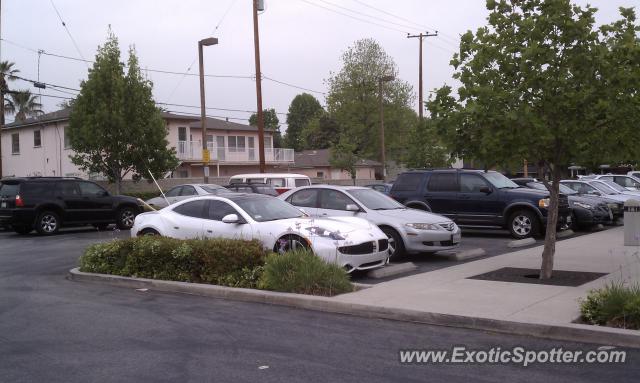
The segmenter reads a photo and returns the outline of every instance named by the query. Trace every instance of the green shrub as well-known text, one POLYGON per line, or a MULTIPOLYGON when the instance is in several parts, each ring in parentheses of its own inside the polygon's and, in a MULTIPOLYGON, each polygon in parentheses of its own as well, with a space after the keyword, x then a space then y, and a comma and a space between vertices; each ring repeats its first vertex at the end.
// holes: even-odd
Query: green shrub
POLYGON ((160 195, 159 191, 154 191, 152 192, 131 192, 123 193, 123 195, 131 196, 137 198, 139 198, 145 201, 149 199, 154 198, 160 196, 160 195))
POLYGON ((309 251, 293 251, 282 254, 271 254, 267 257, 263 271, 258 284, 259 288, 268 290, 306 294, 330 296, 353 291, 348 275, 344 269, 336 265, 327 263, 309 251))
POLYGON ((259 277, 261 267, 264 263, 266 252, 259 241, 249 241, 225 239, 203 239, 181 240, 166 237, 145 236, 91 245, 79 260, 80 271, 146 278, 225 285, 239 287, 254 287, 259 277))
POLYGON ((640 285, 636 284, 629 286, 622 283, 616 283, 612 282, 603 288, 590 291, 587 297, 580 302, 582 318, 585 322, 596 325, 602 325, 616 327, 636 329, 640 329, 640 285))

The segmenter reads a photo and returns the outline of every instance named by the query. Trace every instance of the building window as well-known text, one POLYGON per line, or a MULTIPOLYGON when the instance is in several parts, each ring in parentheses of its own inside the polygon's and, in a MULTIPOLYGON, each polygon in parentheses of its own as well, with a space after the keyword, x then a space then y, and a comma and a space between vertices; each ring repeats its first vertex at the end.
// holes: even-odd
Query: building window
POLYGON ((11 135, 12 141, 12 154, 20 154, 19 135, 19 133, 14 133, 11 135))
POLYGON ((230 136, 227 138, 228 142, 229 152, 245 152, 245 137, 243 136, 230 136))
POLYGON ((71 142, 70 137, 67 130, 68 130, 69 126, 65 127, 63 132, 64 138, 64 149, 68 149, 71 148, 71 142))
POLYGON ((34 147, 39 148, 37 147, 41 147, 41 131, 39 130, 34 130, 33 134, 34 142, 34 147))
POLYGON ((320 171, 318 171, 317 174, 317 178, 324 178, 324 172, 320 171))
POLYGON ((177 172, 177 178, 187 178, 189 177, 188 170, 189 169, 178 169, 177 172))
POLYGON ((179 127, 178 130, 178 141, 187 141, 187 138, 186 127, 179 127))

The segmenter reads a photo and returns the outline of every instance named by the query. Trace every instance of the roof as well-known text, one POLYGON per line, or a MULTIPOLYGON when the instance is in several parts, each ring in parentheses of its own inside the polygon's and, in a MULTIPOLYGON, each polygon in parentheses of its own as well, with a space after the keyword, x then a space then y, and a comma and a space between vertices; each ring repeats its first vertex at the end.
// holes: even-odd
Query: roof
POLYGON ((290 173, 257 173, 253 174, 238 174, 230 177, 230 179, 245 178, 263 178, 267 177, 272 178, 279 178, 296 177, 308 179, 309 177, 306 175, 290 173))
MULTIPOLYGON (((315 150, 306 150, 294 153, 294 167, 301 168, 310 168, 323 166, 327 167, 330 166, 330 149, 319 149, 315 150)), ((356 164, 357 167, 362 166, 382 166, 381 163, 373 160, 365 159, 361 159, 356 164)))
MULTIPOLYGON (((36 125, 39 125, 47 123, 60 122, 69 120, 72 108, 66 108, 60 110, 42 115, 34 118, 30 118, 24 121, 15 121, 4 126, 3 129, 13 129, 36 125)), ((207 129, 216 130, 229 130, 252 131, 257 131, 258 127, 207 117, 207 129)), ((161 112, 162 117, 166 120, 182 120, 189 121, 189 126, 193 128, 201 128, 200 117, 188 115, 183 115, 166 112, 161 112)), ((265 131, 271 131, 269 128, 265 131)))

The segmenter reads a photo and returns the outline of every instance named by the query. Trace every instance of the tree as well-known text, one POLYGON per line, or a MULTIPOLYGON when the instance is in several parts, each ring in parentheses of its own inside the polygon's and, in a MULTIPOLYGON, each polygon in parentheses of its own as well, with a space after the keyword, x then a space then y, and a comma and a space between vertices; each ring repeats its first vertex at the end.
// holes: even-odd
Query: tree
POLYGON ((412 87, 406 82, 398 79, 398 69, 393 60, 374 39, 364 39, 358 41, 342 55, 342 69, 327 80, 329 91, 327 97, 327 108, 329 113, 354 141, 358 151, 364 158, 379 158, 380 149, 379 78, 393 76, 393 80, 382 83, 385 133, 385 143, 389 158, 399 159, 407 135, 413 123, 406 113, 411 111, 410 105, 414 98, 412 87))
POLYGON ((20 91, 8 91, 9 98, 6 100, 5 111, 10 114, 15 114, 15 120, 20 122, 25 121, 29 117, 35 117, 44 113, 41 109, 42 105, 37 100, 38 96, 33 94, 28 90, 22 90, 20 91))
POLYGON ((454 77, 462 83, 455 97, 448 85, 439 89, 427 105, 438 131, 442 134, 454 154, 480 160, 486 164, 508 163, 527 159, 544 167, 551 176, 551 183, 544 181, 550 193, 545 241, 539 278, 546 279, 552 276, 558 214, 559 184, 562 168, 573 161, 579 163, 590 157, 615 161, 627 158, 638 158, 637 142, 640 135, 634 123, 640 118, 639 98, 640 82, 640 49, 637 34, 640 30, 631 9, 621 9, 622 20, 596 29, 594 25, 595 8, 574 6, 567 0, 487 0, 487 7, 490 12, 487 26, 479 28, 475 34, 469 31, 461 37, 460 54, 455 54, 451 62, 456 69, 454 77))
POLYGON ((343 136, 338 143, 331 147, 329 161, 331 166, 345 171, 351 175, 354 186, 356 182, 356 164, 360 158, 357 153, 357 146, 352 140, 346 139, 346 136, 343 136))
POLYGON ((292 148, 296 151, 301 151, 305 147, 302 135, 303 131, 310 121, 317 117, 324 111, 318 100, 313 96, 307 93, 303 93, 296 96, 292 101, 289 107, 287 115, 287 130, 284 139, 285 147, 292 148))
POLYGON ((330 116, 327 112, 322 112, 321 114, 313 119, 306 125, 301 134, 301 139, 303 142, 303 149, 326 149, 337 143, 340 137, 341 129, 336 120, 330 116))
MULTIPOLYGON (((5 104, 5 95, 8 90, 8 81, 12 81, 16 79, 15 76, 20 70, 14 68, 15 63, 7 61, 0 61, 0 100, 2 109, 2 113, 0 113, 0 129, 4 128, 5 120, 5 111, 6 113, 5 104)), ((2 178, 2 154, 1 150, 2 146, 0 140, 0 178, 2 178)))
POLYGON ((75 153, 71 157, 72 162, 85 171, 104 174, 116 187, 116 193, 120 193, 121 180, 130 172, 134 179, 145 178, 150 179, 149 171, 157 178, 178 165, 174 148, 169 149, 166 138, 167 130, 163 118, 152 97, 152 83, 142 76, 134 48, 129 49, 128 72, 124 74, 124 65, 120 60, 120 52, 117 39, 110 30, 106 43, 98 49, 94 65, 89 71, 88 79, 82 83, 80 92, 73 104, 68 130, 72 148, 75 153))
MULTIPOLYGON (((280 148, 282 145, 282 136, 281 136, 279 120, 277 116, 276 110, 272 108, 270 109, 266 109, 263 111, 264 123, 264 127, 265 131, 273 131, 273 148, 280 148)), ((249 124, 252 126, 257 126, 258 124, 257 113, 253 113, 249 119, 249 124)))
POLYGON ((437 134, 432 120, 428 119, 424 119, 424 121, 416 123, 409 136, 407 142, 407 146, 404 158, 404 162, 407 167, 414 168, 435 168, 450 167, 452 160, 448 148, 444 145, 437 134))

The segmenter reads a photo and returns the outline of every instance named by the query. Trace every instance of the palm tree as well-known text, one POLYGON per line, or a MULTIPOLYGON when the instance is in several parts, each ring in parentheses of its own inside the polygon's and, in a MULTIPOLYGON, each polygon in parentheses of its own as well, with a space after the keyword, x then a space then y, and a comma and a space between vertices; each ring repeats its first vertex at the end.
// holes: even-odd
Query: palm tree
MULTIPOLYGON (((14 68, 15 63, 7 61, 0 61, 0 107, 2 108, 2 112, 0 114, 0 129, 4 126, 5 122, 5 94, 8 89, 7 81, 12 81, 16 79, 15 74, 19 72, 19 70, 14 68)), ((2 163, 1 161, 2 157, 1 148, 0 151, 0 179, 2 176, 2 163)), ((0 148, 2 147, 0 142, 0 148)))
POLYGON ((9 99, 7 99, 5 107, 5 112, 12 114, 15 114, 16 121, 24 121, 28 117, 35 117, 45 112, 41 110, 42 105, 36 101, 38 96, 33 94, 28 90, 22 90, 20 91, 9 91, 9 99))

